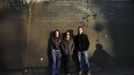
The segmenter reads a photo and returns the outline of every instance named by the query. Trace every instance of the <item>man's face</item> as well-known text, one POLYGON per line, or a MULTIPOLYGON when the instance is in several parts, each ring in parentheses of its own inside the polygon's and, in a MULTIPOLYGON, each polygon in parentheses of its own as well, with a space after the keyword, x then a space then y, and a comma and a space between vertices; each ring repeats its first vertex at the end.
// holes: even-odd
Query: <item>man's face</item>
POLYGON ((79 28, 79 34, 82 34, 83 33, 83 29, 81 28, 79 28))

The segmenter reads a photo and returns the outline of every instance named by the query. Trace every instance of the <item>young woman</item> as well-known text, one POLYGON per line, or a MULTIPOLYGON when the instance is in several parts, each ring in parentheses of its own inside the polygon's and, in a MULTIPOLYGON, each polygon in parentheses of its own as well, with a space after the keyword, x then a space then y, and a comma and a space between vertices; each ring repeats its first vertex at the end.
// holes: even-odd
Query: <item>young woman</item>
POLYGON ((52 61, 53 59, 52 64, 52 75, 58 75, 60 67, 61 59, 61 54, 62 56, 61 51, 61 43, 62 39, 61 41, 61 35, 59 30, 55 30, 54 35, 52 38, 51 43, 50 42, 51 46, 51 47, 52 61))
POLYGON ((66 32, 65 35, 65 37, 62 42, 61 46, 63 51, 64 57, 65 62, 64 60, 66 74, 69 75, 71 74, 70 68, 71 70, 72 65, 75 65, 73 63, 72 56, 74 48, 74 44, 73 40, 70 35, 70 32, 66 32))

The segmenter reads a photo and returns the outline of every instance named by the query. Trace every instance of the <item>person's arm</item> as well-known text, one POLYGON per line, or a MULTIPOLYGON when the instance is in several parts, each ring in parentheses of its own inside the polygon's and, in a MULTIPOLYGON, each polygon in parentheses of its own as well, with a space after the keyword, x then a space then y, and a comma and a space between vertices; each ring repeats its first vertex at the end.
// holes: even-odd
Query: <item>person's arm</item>
POLYGON ((50 50, 51 50, 55 49, 53 47, 53 42, 51 38, 50 45, 50 50))
POLYGON ((75 47, 74 42, 72 39, 72 52, 73 52, 75 47))
POLYGON ((64 52, 65 50, 65 46, 63 40, 61 43, 61 48, 64 52))
POLYGON ((78 48, 78 43, 77 36, 75 36, 74 39, 74 47, 75 49, 73 50, 77 50, 78 48))
POLYGON ((87 35, 86 36, 85 38, 86 42, 86 49, 87 51, 90 45, 90 42, 87 35))

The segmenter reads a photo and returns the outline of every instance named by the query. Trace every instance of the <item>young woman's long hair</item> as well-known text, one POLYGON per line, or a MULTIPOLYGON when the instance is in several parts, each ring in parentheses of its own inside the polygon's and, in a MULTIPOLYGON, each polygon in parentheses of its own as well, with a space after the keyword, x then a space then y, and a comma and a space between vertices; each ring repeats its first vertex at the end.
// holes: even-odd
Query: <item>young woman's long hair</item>
POLYGON ((57 39, 60 39, 61 38, 61 34, 59 30, 56 29, 54 32, 53 36, 56 40, 56 33, 57 31, 59 33, 59 37, 57 39))

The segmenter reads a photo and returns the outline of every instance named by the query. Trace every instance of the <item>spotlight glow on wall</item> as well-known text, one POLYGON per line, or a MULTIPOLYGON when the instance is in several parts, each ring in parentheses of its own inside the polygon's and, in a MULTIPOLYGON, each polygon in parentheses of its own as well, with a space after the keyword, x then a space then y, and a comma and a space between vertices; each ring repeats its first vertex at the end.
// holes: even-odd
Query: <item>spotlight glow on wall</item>
POLYGON ((49 0, 23 0, 23 3, 26 4, 34 3, 37 2, 35 3, 46 1, 51 1, 49 0))

